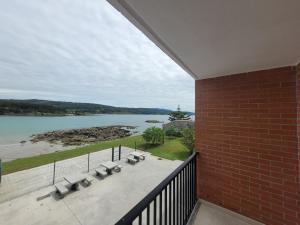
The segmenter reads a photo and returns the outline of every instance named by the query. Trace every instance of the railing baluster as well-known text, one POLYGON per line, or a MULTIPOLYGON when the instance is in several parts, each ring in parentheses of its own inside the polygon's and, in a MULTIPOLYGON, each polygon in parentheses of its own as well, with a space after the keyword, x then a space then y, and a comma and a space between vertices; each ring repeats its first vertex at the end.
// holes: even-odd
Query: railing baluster
POLYGON ((188 176, 189 180, 189 215, 191 212, 192 206, 191 195, 192 197, 191 192, 191 185, 192 187, 191 183, 192 179, 191 181, 191 165, 190 163, 188 167, 189 169, 189 178, 188 176))
POLYGON ((193 184, 193 175, 192 177, 193 171, 192 164, 190 164, 190 213, 192 212, 193 208, 193 187, 192 182, 193 184))
POLYGON ((156 225, 157 217, 156 219, 157 207, 156 197, 155 196, 153 207, 153 224, 156 225))
POLYGON ((196 167, 195 169, 196 164, 195 166, 195 162, 193 159, 192 163, 193 167, 193 176, 192 174, 193 180, 193 193, 192 191, 193 195, 193 204, 195 205, 196 198, 195 197, 195 182, 196 184, 195 175, 196 175, 195 171, 196 167))
POLYGON ((181 194, 180 198, 181 196, 180 203, 180 219, 181 223, 180 224, 182 225, 183 223, 183 196, 184 198, 183 194, 184 196, 183 187, 183 170, 181 173, 180 188, 180 196, 181 194))
POLYGON ((193 209, 195 204, 194 195, 194 180, 195 180, 193 176, 194 176, 194 166, 193 161, 191 162, 192 168, 192 199, 193 209))
POLYGON ((183 196, 182 187, 182 173, 178 174, 180 175, 179 184, 179 225, 182 225, 182 194, 183 196))
POLYGON ((189 181, 188 183, 189 179, 189 175, 188 164, 186 167, 186 219, 187 221, 187 217, 189 210, 189 181))
POLYGON ((192 198, 191 200, 192 195, 191 186, 192 188, 191 181, 192 183, 191 170, 191 166, 189 163, 189 215, 191 213, 192 207, 192 198))
POLYGON ((186 173, 186 166, 183 170, 183 195, 184 193, 183 202, 183 224, 185 224, 185 218, 186 212, 185 214, 186 208, 186 187, 185 189, 186 183, 186 176, 185 171, 186 173))
POLYGON ((188 181, 187 183, 188 179, 188 166, 186 166, 185 171, 185 195, 186 193, 185 202, 185 223, 186 223, 188 208, 188 181))
POLYGON ((139 216, 139 225, 142 225, 142 212, 139 216))
POLYGON ((189 165, 188 163, 186 170, 187 170, 186 173, 186 177, 187 193, 187 202, 186 217, 186 221, 187 223, 189 212, 189 194, 190 196, 189 189, 189 165))
POLYGON ((147 208, 147 225, 150 225, 150 204, 147 208))
POLYGON ((172 181, 169 185, 169 225, 173 225, 171 224, 172 214, 172 198, 171 187, 172 181))
POLYGON ((175 177, 172 183, 173 185, 172 184, 173 196, 173 205, 172 203, 173 207, 173 225, 175 225, 175 211, 176 207, 175 192, 175 185, 176 179, 175 177))
POLYGON ((164 206, 165 210, 164 213, 164 217, 165 221, 164 219, 164 225, 167 225, 167 221, 168 217, 167 215, 168 211, 167 206, 168 206, 167 201, 167 185, 164 191, 165 195, 164 196, 164 204, 165 208, 164 206))
POLYGON ((179 182, 179 175, 178 173, 176 180, 176 225, 179 225, 179 188, 178 190, 179 184, 178 186, 179 182))
POLYGON ((182 177, 183 175, 182 184, 183 195, 182 204, 182 220, 183 218, 182 222, 184 225, 185 215, 185 172, 184 174, 185 169, 183 169, 182 177))
POLYGON ((191 187, 191 212, 192 212, 194 207, 193 194, 193 179, 194 181, 193 176, 193 165, 191 161, 191 179, 190 177, 191 181, 190 183, 191 187))
POLYGON ((194 198, 196 204, 197 196, 197 179, 196 181, 197 175, 197 161, 196 157, 198 156, 196 156, 193 158, 195 170, 194 171, 194 198))
POLYGON ((185 223, 187 222, 188 206, 188 168, 186 165, 185 172, 185 189, 186 197, 185 202, 186 200, 185 205, 185 223))
POLYGON ((162 192, 160 195, 160 202, 159 215, 159 225, 162 225, 162 192))
POLYGON ((194 206, 193 199, 193 176, 192 178, 193 171, 193 167, 191 162, 190 168, 191 172, 190 183, 190 188, 191 192, 190 190, 191 195, 190 199, 191 203, 191 205, 190 208, 191 206, 190 212, 192 212, 194 206))
POLYGON ((189 184, 189 175, 190 177, 189 170, 189 165, 188 163, 186 170, 187 170, 186 173, 187 176, 186 177, 187 193, 187 208, 186 212, 188 216, 190 208, 189 205, 189 198, 190 194, 189 189, 190 185, 189 184))
POLYGON ((185 188, 186 196, 186 202, 185 206, 186 204, 185 215, 185 223, 187 219, 188 209, 188 193, 189 195, 188 190, 188 166, 186 166, 185 173, 185 180, 186 190, 185 188))
POLYGON ((190 194, 189 189, 190 185, 189 184, 189 175, 190 177, 189 172, 189 163, 187 166, 187 173, 186 171, 187 176, 186 180, 187 184, 187 208, 186 212, 187 214, 186 218, 187 217, 186 221, 188 220, 188 216, 190 211, 188 210, 190 210, 189 203, 189 198, 190 194))

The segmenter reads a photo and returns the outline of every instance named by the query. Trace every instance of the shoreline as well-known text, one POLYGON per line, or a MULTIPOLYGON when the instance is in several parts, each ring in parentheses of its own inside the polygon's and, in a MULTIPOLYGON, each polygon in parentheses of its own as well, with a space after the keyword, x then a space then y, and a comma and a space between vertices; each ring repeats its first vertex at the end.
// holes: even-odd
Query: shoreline
POLYGON ((62 151, 74 149, 75 148, 84 146, 85 145, 79 146, 62 146, 64 145, 58 143, 54 144, 42 141, 41 142, 33 143, 29 140, 26 140, 26 143, 11 144, 5 145, 7 144, 1 145, 0 146, 0 158, 1 158, 3 162, 8 162, 17 159, 34 156, 45 154, 62 151))
MULTIPOLYGON (((124 126, 123 124, 129 124, 137 128, 131 131, 131 136, 140 135, 146 128, 153 126, 161 126, 161 124, 155 124, 147 123, 146 120, 151 120, 166 121, 167 117, 166 116, 138 114, 127 114, 128 116, 116 114, 93 114, 95 115, 85 116, 49 117, 43 116, 45 117, 33 116, 20 116, 0 115, 2 130, 0 130, 0 157, 5 161, 10 161, 16 159, 32 156, 44 154, 70 149, 78 148, 85 145, 72 145, 67 147, 60 143, 55 143, 39 142, 35 144, 30 142, 31 136, 34 134, 40 134, 52 131, 76 129, 80 129, 85 127, 89 128, 95 126, 107 127, 108 126, 117 126, 117 124, 124 126), (22 141, 27 141, 24 144, 20 143, 22 141)), ((85 143, 89 145, 94 143, 85 143)))
POLYGON ((117 125, 115 126, 108 126, 85 128, 76 129, 56 130, 44 133, 35 134, 28 138, 24 139, 18 143, 6 144, 0 144, 0 157, 3 162, 7 162, 18 159, 28 157, 46 154, 56 152, 62 151, 69 150, 94 144, 104 141, 113 140, 131 136, 135 133, 131 131, 136 127, 132 126, 117 125))

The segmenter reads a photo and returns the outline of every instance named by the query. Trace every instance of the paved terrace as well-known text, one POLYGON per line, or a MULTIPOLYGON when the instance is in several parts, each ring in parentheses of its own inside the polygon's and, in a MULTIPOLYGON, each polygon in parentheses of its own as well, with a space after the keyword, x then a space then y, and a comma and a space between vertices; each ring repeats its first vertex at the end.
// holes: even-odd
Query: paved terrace
MULTIPOLYGON (((140 162, 135 165, 131 165, 125 162, 125 158, 133 149, 122 147, 122 159, 119 164, 123 166, 122 171, 114 174, 103 179, 98 178, 94 178, 91 186, 87 187, 80 186, 80 190, 69 194, 64 199, 58 200, 48 194, 54 191, 52 183, 53 165, 51 164, 19 172, 4 176, 0 188, 0 225, 55 225, 59 224, 64 225, 108 225, 113 224, 126 213, 179 165, 181 161, 162 160, 147 153, 146 160, 140 162)), ((56 182, 63 181, 63 176, 78 173, 87 173, 87 156, 82 156, 63 161, 57 163, 56 178, 56 182)), ((94 176, 94 169, 99 166, 101 162, 111 160, 111 150, 104 150, 90 155, 90 176, 94 176)))
POLYGON ((195 215, 193 219, 188 225, 263 225, 263 224, 259 222, 229 210, 208 202, 201 199, 201 203, 199 207, 195 211, 195 215))

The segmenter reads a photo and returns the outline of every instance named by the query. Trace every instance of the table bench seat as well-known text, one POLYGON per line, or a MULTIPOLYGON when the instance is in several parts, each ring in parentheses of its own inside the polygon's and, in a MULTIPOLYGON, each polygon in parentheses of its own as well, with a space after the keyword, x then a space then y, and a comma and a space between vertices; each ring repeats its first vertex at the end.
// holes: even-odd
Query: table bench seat
POLYGON ((134 164, 138 162, 138 160, 133 157, 127 157, 127 161, 131 164, 134 164))
POLYGON ((121 172, 121 170, 122 166, 120 165, 119 165, 115 167, 114 170, 116 172, 121 172))
POLYGON ((83 183, 87 186, 91 185, 91 184, 94 179, 92 177, 88 176, 84 181, 83 179, 83 183))
POLYGON ((61 183, 56 183, 58 184, 55 184, 56 190, 56 194, 57 192, 62 199, 69 191, 69 190, 65 185, 61 183))
POLYGON ((104 170, 99 168, 99 169, 94 170, 96 171, 96 175, 102 177, 104 177, 108 175, 108 173, 104 170))
POLYGON ((143 153, 138 152, 134 151, 135 152, 130 152, 130 156, 137 160, 137 161, 141 160, 145 160, 145 154, 143 153))

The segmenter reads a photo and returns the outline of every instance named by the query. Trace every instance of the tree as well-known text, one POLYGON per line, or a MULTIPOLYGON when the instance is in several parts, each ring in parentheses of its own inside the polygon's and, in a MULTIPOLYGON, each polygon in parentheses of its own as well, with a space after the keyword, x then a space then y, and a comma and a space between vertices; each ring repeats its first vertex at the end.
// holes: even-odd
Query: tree
POLYGON ((183 130, 183 134, 182 143, 192 152, 194 150, 195 144, 195 134, 193 129, 185 129, 183 130))
POLYGON ((171 137, 181 137, 183 136, 182 131, 181 129, 174 127, 172 127, 170 128, 165 131, 165 135, 171 137))
POLYGON ((145 141, 150 143, 153 144, 162 144, 164 141, 164 133, 162 129, 161 128, 153 127, 149 127, 151 128, 147 128, 143 133, 143 135, 142 135, 145 141))
POLYGON ((169 115, 169 119, 170 121, 179 120, 189 120, 191 119, 187 112, 185 112, 181 111, 180 106, 179 104, 177 110, 178 111, 171 112, 169 115))

